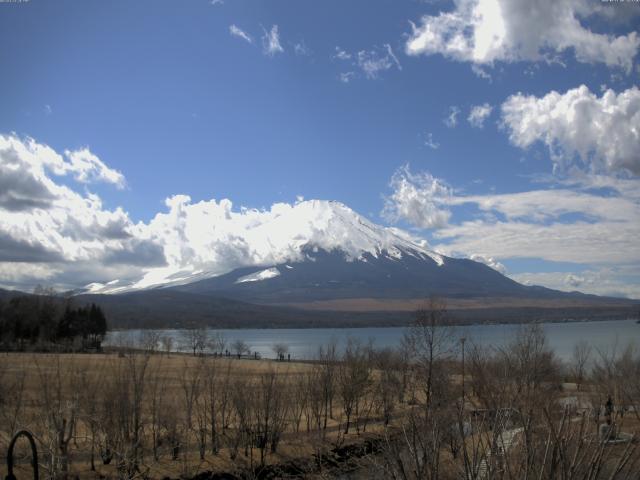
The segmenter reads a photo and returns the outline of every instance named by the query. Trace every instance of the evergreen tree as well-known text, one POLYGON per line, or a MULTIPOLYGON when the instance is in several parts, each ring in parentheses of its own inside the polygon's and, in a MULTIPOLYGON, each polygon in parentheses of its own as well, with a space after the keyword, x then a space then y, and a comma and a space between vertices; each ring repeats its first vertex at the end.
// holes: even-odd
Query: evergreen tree
POLYGON ((75 321, 75 317, 77 316, 77 311, 71 309, 69 305, 67 305, 63 314, 58 321, 56 336, 58 340, 65 340, 69 339, 73 337, 73 329, 75 321))
POLYGON ((61 299, 52 294, 39 294, 35 295, 14 297, 4 302, 0 302, 0 348, 14 348, 23 349, 29 343, 43 342, 48 343, 71 343, 74 338, 82 338, 84 347, 89 346, 99 348, 107 332, 107 321, 103 310, 95 304, 74 308, 69 302, 64 307, 61 299))
POLYGON ((105 315, 100 307, 92 303, 88 313, 87 330, 92 346, 99 348, 102 341, 107 331, 107 324, 105 315))

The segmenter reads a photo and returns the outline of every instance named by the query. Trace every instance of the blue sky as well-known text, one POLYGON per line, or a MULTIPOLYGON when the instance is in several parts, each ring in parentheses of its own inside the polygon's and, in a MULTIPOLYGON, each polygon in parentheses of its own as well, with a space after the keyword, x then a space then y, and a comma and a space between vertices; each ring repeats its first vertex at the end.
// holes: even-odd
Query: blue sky
MULTIPOLYGON (((127 223, 149 225, 158 212, 167 212, 166 199, 178 194, 188 195, 192 202, 229 198, 235 205, 268 210, 276 202, 295 202, 297 197, 339 200, 377 223, 405 228, 447 254, 480 258, 522 281, 607 294, 640 297, 640 254, 632 239, 640 218, 636 188, 640 151, 637 106, 639 5, 571 0, 561 8, 553 2, 445 1, 241 1, 34 1, 0 4, 0 134, 24 143, 28 138, 61 154, 88 149, 107 170, 121 173, 123 182, 79 180, 77 169, 58 176, 45 166, 46 177, 84 197, 98 195, 104 212, 122 208, 127 223), (623 227, 609 246, 582 245, 594 236, 583 224, 623 227), (632 132, 615 139, 588 126, 600 120, 608 128, 620 124, 632 132), (471 241, 487 232, 509 231, 493 240, 511 244, 497 247, 471 241), (540 226, 548 227, 540 253, 526 243, 540 226), (565 201, 574 206, 542 216, 539 211, 565 201), (487 114, 470 123, 471 108, 484 105, 487 114), (567 261, 556 242, 570 233, 567 261), (546 116, 554 119, 530 129, 531 119, 546 116), (624 218, 609 219, 608 209, 626 211, 624 218), (597 215, 590 215, 589 203, 603 201, 597 215), (607 90, 614 96, 613 114, 604 98, 607 90), (615 251, 610 257, 591 253, 608 247, 615 251), (266 43, 276 31, 278 40, 270 52, 266 43), (539 192, 525 200, 518 193, 539 192), (571 193, 555 198, 556 189, 571 193), (567 101, 564 111, 552 110, 567 101), (446 123, 453 111, 456 121, 446 123)), ((6 286, 26 286, 36 278, 18 277, 15 258, 5 258, 6 286)), ((6 211, 1 227, 14 244, 33 237, 20 238, 6 211)), ((62 255, 76 267, 79 256, 62 255)))

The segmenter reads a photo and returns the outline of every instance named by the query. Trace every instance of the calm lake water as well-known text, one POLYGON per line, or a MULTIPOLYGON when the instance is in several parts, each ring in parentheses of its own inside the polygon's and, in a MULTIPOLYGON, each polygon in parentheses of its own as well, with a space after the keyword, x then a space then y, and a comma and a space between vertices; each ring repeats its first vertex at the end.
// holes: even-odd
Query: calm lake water
MULTIPOLYGON (((223 335, 228 345, 239 339, 244 341, 250 348, 252 353, 257 352, 262 358, 274 358, 272 348, 275 343, 283 343, 288 346, 292 359, 311 359, 315 357, 320 346, 326 345, 334 339, 343 347, 350 336, 366 343, 371 339, 376 347, 381 348, 399 346, 406 329, 399 327, 388 328, 367 328, 287 329, 227 329, 211 330, 212 333, 218 332, 223 335)), ((640 348, 640 325, 634 320, 614 320, 608 321, 553 323, 543 324, 549 343, 561 359, 570 359, 575 344, 582 340, 589 342, 594 349, 604 350, 621 349, 632 343, 640 348)), ((522 326, 517 324, 502 324, 500 325, 473 325, 456 327, 456 336, 468 338, 467 346, 473 344, 499 347, 510 341, 522 326)), ((106 344, 120 343, 124 340, 135 341, 141 334, 140 329, 109 333, 106 344)), ((182 339, 181 330, 170 329, 155 331, 174 338, 174 348, 179 349, 182 339)))

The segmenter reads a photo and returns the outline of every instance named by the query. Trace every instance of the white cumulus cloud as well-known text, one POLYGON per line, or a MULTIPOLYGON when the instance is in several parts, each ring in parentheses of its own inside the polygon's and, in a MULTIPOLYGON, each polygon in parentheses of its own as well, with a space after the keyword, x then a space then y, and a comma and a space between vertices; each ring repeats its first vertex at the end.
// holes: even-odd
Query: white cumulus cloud
POLYGON ((391 222, 405 221, 419 228, 440 228, 446 226, 451 214, 446 207, 451 191, 448 186, 428 173, 421 173, 415 174, 411 172, 408 166, 404 166, 395 172, 390 182, 392 193, 385 198, 385 204, 382 214, 385 219, 391 222))
POLYGON ((486 255, 478 254, 471 254, 469 257, 471 260, 482 263, 503 274, 507 273, 506 267, 503 264, 492 257, 486 255))
POLYGON ((588 87, 583 85, 563 93, 553 91, 541 97, 519 93, 508 98, 501 106, 503 124, 509 134, 510 141, 518 147, 526 148, 537 142, 542 142, 549 148, 553 161, 560 167, 565 167, 573 162, 576 157, 592 170, 606 170, 612 172, 626 170, 640 175, 640 90, 635 86, 619 93, 609 89, 600 96, 591 92, 588 87))
POLYGON ((56 177, 70 174, 76 182, 83 184, 92 181, 101 180, 120 186, 125 183, 122 174, 111 169, 87 148, 60 153, 30 138, 23 139, 13 135, 0 135, 0 277, 7 279, 21 279, 27 283, 29 276, 38 276, 61 286, 76 285, 84 278, 89 279, 131 275, 134 271, 139 273, 141 266, 156 266, 164 263, 164 257, 160 246, 142 234, 140 226, 133 223, 122 209, 109 210, 104 208, 99 197, 89 192, 80 193, 58 182, 56 177), (23 268, 25 262, 31 266, 23 268))
MULTIPOLYGON (((571 262, 619 271, 627 266, 640 264, 640 179, 585 174, 555 180, 549 187, 515 193, 470 195, 463 194, 427 172, 413 173, 404 166, 394 174, 390 184, 392 193, 386 197, 383 215, 391 222, 403 220, 420 229, 434 229, 431 233, 433 249, 446 255, 468 257, 484 263, 501 272, 505 271, 501 261, 508 259, 535 258, 551 262, 571 262), (456 213, 460 207, 471 213, 465 220, 456 221, 456 213)), ((636 270, 636 278, 629 280, 629 288, 621 288, 624 282, 619 273, 613 274, 610 285, 601 289, 585 281, 579 289, 599 293, 633 295, 640 290, 640 270, 636 270)), ((569 277, 565 274, 562 278, 566 283, 562 289, 576 289, 581 275, 569 277)), ((554 288, 558 286, 557 278, 551 283, 541 283, 554 288)), ((517 280, 534 280, 522 274, 517 280)))
POLYGON ((72 172, 76 180, 83 183, 89 183, 95 181, 101 181, 113 184, 120 188, 125 187, 125 179, 122 173, 110 168, 106 165, 86 147, 75 151, 64 150, 65 155, 69 161, 67 171, 72 172))
POLYGON ((603 63, 611 67, 618 67, 630 72, 640 44, 640 39, 635 31, 619 36, 594 32, 586 26, 585 19, 598 14, 604 19, 610 18, 597 1, 579 0, 455 0, 453 10, 423 17, 418 25, 413 25, 413 30, 406 44, 406 52, 410 55, 424 54, 428 55, 439 54, 452 59, 480 65, 499 61, 510 62, 523 60, 534 61, 544 60, 553 61, 559 55, 566 51, 573 53, 577 61, 585 63, 603 63))

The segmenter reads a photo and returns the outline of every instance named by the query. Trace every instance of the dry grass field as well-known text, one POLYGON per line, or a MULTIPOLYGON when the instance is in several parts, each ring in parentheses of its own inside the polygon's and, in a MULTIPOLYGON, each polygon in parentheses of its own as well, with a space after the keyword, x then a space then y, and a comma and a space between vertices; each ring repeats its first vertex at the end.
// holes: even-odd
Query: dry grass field
MULTIPOLYGON (((5 476, 4 457, 12 433, 28 428, 36 436, 42 478, 60 479, 79 478, 192 478, 203 472, 224 473, 229 478, 333 478, 348 470, 352 478, 434 479, 483 478, 515 479, 524 478, 637 480, 640 469, 640 353, 632 349, 593 359, 589 368, 587 348, 578 349, 571 363, 561 364, 547 346, 542 328, 529 326, 502 350, 470 349, 462 365, 444 326, 437 327, 426 313, 425 323, 415 325, 403 349, 378 351, 352 340, 340 354, 329 344, 314 362, 305 363, 126 349, 100 354, 58 354, 0 353, 0 475, 5 476)), ((18 451, 19 479, 30 475, 24 441, 18 451)))
MULTIPOLYGON (((530 298, 526 299, 503 297, 484 297, 475 299, 447 298, 446 301, 449 309, 454 310, 482 309, 517 308, 546 308, 605 307, 625 306, 625 301, 621 300, 611 299, 606 302, 600 299, 578 299, 572 298, 551 300, 530 298)), ((399 312, 413 312, 425 306, 425 298, 403 299, 347 298, 349 299, 325 300, 320 300, 309 302, 295 302, 278 304, 283 306, 287 306, 309 310, 363 312, 376 311, 399 312)))
MULTIPOLYGON (((318 443, 328 444, 362 440, 362 427, 352 428, 350 434, 344 435, 344 420, 336 401, 320 436, 312 427, 313 420, 309 408, 295 409, 290 406, 292 401, 304 402, 297 387, 309 381, 316 367, 312 364, 283 361, 202 357, 178 353, 145 355, 141 353, 116 354, 57 354, 3 353, 0 357, 3 385, 14 389, 3 393, 5 400, 0 418, 4 420, 0 428, 0 476, 6 476, 5 459, 10 430, 26 428, 35 434, 39 444, 42 470, 47 475, 52 466, 43 461, 44 455, 57 454, 50 424, 64 419, 75 422, 69 447, 70 474, 82 478, 120 477, 115 460, 105 466, 99 450, 105 450, 104 432, 91 441, 93 423, 105 423, 118 416, 131 414, 126 409, 132 407, 108 402, 109 388, 115 379, 121 380, 125 375, 129 388, 145 368, 141 391, 142 397, 140 421, 146 425, 140 430, 146 446, 140 454, 141 475, 156 478, 190 476, 202 471, 237 472, 257 467, 261 462, 255 447, 241 452, 232 458, 229 445, 238 429, 232 411, 236 395, 252 401, 262 393, 262 381, 274 374, 284 403, 288 404, 280 441, 276 452, 269 451, 264 463, 284 463, 301 458, 309 458, 316 453, 318 443), (214 376, 217 416, 226 415, 229 425, 222 427, 223 419, 217 418, 221 428, 218 452, 214 455, 208 446, 203 456, 199 455, 199 421, 211 423, 210 418, 196 418, 205 414, 206 379, 210 375, 214 376), (179 453, 176 457, 167 439, 172 429, 181 436, 179 453), (148 444, 153 443, 152 422, 157 422, 157 460, 148 444), (95 471, 91 469, 91 443, 93 443, 95 471), (156 407, 165 411, 152 411, 156 407)), ((380 419, 363 427, 370 432, 380 429, 380 419)), ((17 470, 30 475, 24 457, 17 470)), ((376 416, 371 405, 367 413, 372 417, 376 416)))

